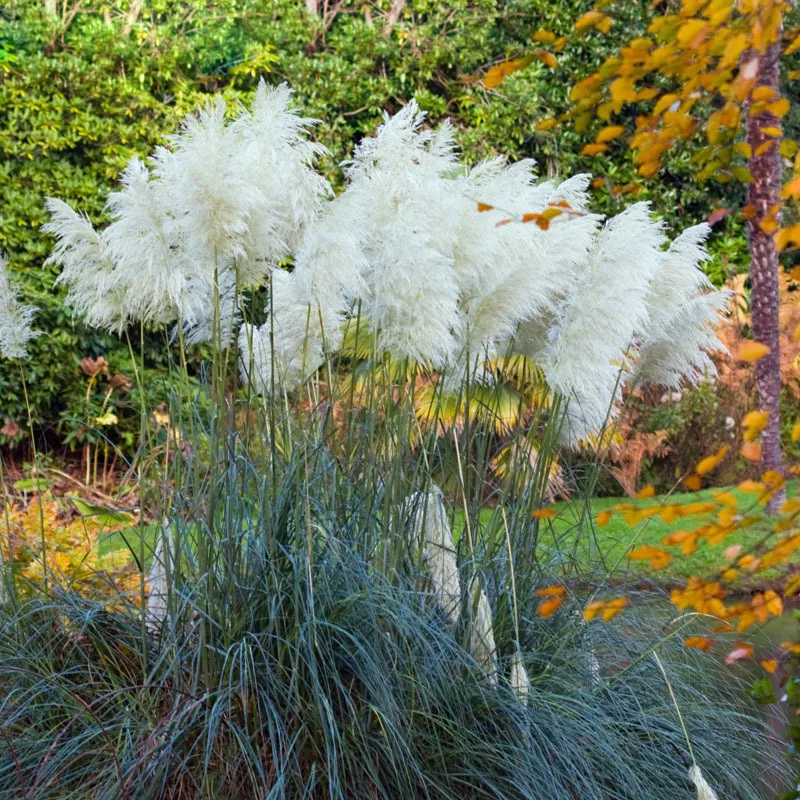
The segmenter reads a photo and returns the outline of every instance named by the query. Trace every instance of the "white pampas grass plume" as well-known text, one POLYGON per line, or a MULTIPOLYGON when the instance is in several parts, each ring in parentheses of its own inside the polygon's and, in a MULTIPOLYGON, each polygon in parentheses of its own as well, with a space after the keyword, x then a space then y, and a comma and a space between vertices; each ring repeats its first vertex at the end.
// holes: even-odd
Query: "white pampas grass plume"
POLYGON ((470 640, 470 651, 473 657, 484 669, 491 683, 496 684, 497 680, 497 659, 491 607, 486 594, 481 587, 480 580, 476 577, 473 581, 470 592, 469 607, 471 613, 470 640))
POLYGON ((87 220, 59 201, 48 200, 51 219, 43 228, 57 237, 51 262, 62 265, 60 280, 69 287, 68 300, 89 324, 118 331, 131 321, 160 322, 179 321, 192 342, 213 336, 214 293, 221 295, 220 317, 226 342, 228 328, 239 324, 228 291, 230 285, 257 285, 264 282, 278 263, 292 255, 312 221, 318 218, 322 199, 330 194, 329 184, 312 169, 312 162, 324 149, 306 139, 310 122, 289 109, 290 91, 284 86, 271 89, 260 83, 250 111, 241 110, 236 121, 228 122, 225 103, 220 97, 184 120, 179 133, 168 138, 169 146, 157 148, 147 164, 134 158, 121 176, 121 188, 110 195, 107 207, 113 223, 100 235, 87 220))
MULTIPOLYGON (((33 306, 25 305, 20 302, 16 289, 11 282, 7 267, 7 258, 0 252, 0 354, 5 358, 24 358, 27 354, 27 343, 40 334, 31 328, 35 310, 33 306)), ((0 559, 0 568, 3 563, 0 559)))
POLYGON ((697 792, 697 800, 719 800, 718 796, 708 783, 702 773, 698 765, 694 764, 689 770, 689 776, 696 788, 697 792))
POLYGON ((582 275, 566 302, 554 329, 549 334, 550 342, 543 352, 542 362, 549 385, 569 402, 565 433, 568 440, 574 441, 600 429, 614 404, 620 388, 620 371, 624 366, 636 332, 647 324, 649 287, 661 264, 661 249, 665 239, 661 225, 651 218, 648 205, 640 202, 608 221, 597 236, 582 275))
POLYGON ((486 349, 490 355, 512 335, 519 324, 552 316, 559 302, 575 285, 594 240, 600 218, 586 212, 588 176, 580 175, 558 184, 551 181, 537 183, 529 160, 506 167, 501 160, 493 160, 472 170, 463 191, 474 200, 462 222, 456 254, 456 266, 461 282, 461 308, 466 317, 471 352, 486 349), (524 214, 541 213, 558 202, 567 202, 571 209, 552 221, 546 232, 534 224, 519 221, 524 214), (493 210, 478 212, 477 202, 494 206, 493 210), (510 218, 510 223, 496 227, 510 218))
POLYGON ((519 650, 515 651, 510 666, 509 680, 512 690, 514 691, 521 703, 526 704, 530 695, 530 681, 519 650))
POLYGON ((367 291, 362 297, 361 313, 378 336, 379 346, 397 357, 442 366, 453 358, 457 345, 459 291, 453 268, 453 251, 458 210, 463 200, 454 181, 447 179, 457 167, 451 130, 446 124, 435 133, 421 128, 424 116, 414 101, 392 118, 387 117, 375 137, 363 140, 356 149, 347 171, 351 183, 340 199, 351 218, 360 220, 363 233, 361 247, 366 263, 363 276, 367 291))
POLYGON ((662 267, 652 281, 648 301, 649 318, 639 346, 637 377, 641 380, 677 388, 684 379, 695 384, 705 375, 716 375, 716 369, 708 353, 725 349, 714 331, 728 305, 729 293, 715 289, 698 266, 708 257, 703 243, 711 231, 706 223, 688 229, 675 239, 663 258, 662 267))
POLYGON ((312 168, 314 163, 326 150, 323 146, 309 140, 307 135, 317 120, 301 117, 291 106, 291 91, 285 83, 271 88, 261 79, 248 112, 244 110, 231 126, 234 151, 246 167, 248 184, 257 190, 258 205, 243 240, 246 256, 239 265, 241 280, 246 283, 260 283, 266 275, 265 267, 286 257, 299 246, 309 225, 316 219, 323 199, 332 195, 330 184, 312 168))
POLYGON ((250 181, 244 151, 238 147, 231 127, 226 124, 226 103, 220 96, 210 102, 196 115, 189 115, 183 121, 180 132, 168 138, 172 149, 159 148, 153 158, 154 173, 160 185, 169 195, 169 204, 176 219, 180 220, 186 240, 200 243, 207 253, 223 260, 246 256, 245 239, 251 224, 258 224, 254 216, 264 206, 264 198, 259 188, 250 181))
POLYGON ((345 313, 358 298, 368 296, 368 290, 363 277, 368 267, 368 263, 361 246, 365 233, 362 220, 353 214, 347 203, 347 198, 339 198, 330 202, 308 227, 303 240, 294 257, 295 271, 306 292, 309 302, 325 305, 345 313))
POLYGON ((171 555, 170 551, 171 541, 169 523, 165 521, 161 535, 158 539, 155 549, 148 579, 148 596, 146 610, 146 625, 152 631, 160 631, 168 616, 168 576, 171 569, 170 562, 171 555))
POLYGON ((267 307, 270 317, 261 327, 243 326, 239 336, 242 380, 250 383, 257 393, 264 395, 284 390, 290 390, 313 374, 323 364, 327 352, 336 351, 341 341, 341 317, 337 309, 311 302, 301 273, 275 270, 272 275, 270 288, 271 300, 267 307))
POLYGON ((196 241, 195 247, 180 228, 182 223, 175 214, 171 188, 153 178, 145 163, 134 157, 122 173, 120 180, 121 188, 109 196, 106 206, 114 221, 100 235, 104 253, 113 265, 113 280, 118 291, 124 294, 128 319, 160 322, 180 317, 188 324, 194 324, 196 311, 185 299, 192 294, 192 288, 202 281, 203 252, 196 241))
POLYGON ((68 286, 67 302, 84 317, 88 324, 114 331, 121 331, 129 319, 126 292, 129 281, 120 281, 112 261, 100 236, 85 216, 78 214, 65 202, 49 197, 45 203, 52 219, 42 226, 42 231, 55 235, 56 241, 52 254, 44 264, 55 264, 63 267, 56 283, 64 283, 68 286))
POLYGON ((448 522, 441 492, 438 487, 434 487, 428 494, 416 493, 409 498, 414 516, 414 527, 421 537, 435 600, 445 612, 454 624, 460 616, 461 590, 455 547, 451 530, 448 522))

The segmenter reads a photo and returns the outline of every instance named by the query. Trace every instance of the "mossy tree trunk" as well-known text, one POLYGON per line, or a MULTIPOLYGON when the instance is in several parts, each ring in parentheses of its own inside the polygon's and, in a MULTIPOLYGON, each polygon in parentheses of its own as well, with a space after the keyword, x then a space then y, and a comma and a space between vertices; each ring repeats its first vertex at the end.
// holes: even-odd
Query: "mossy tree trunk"
MULTIPOLYGON (((752 150, 748 165, 753 181, 748 185, 747 202, 752 214, 747 223, 750 253, 751 309, 751 323, 753 339, 769 347, 771 351, 756 363, 756 377, 760 408, 770 414, 768 424, 761 437, 761 471, 774 470, 782 473, 784 469, 780 435, 780 412, 779 408, 781 384, 780 368, 779 313, 779 260, 774 238, 774 221, 779 221, 781 173, 780 139, 768 135, 763 129, 780 127, 780 120, 766 110, 746 118, 746 140, 752 150)), ((781 42, 779 41, 762 54, 751 53, 743 60, 742 70, 755 70, 757 85, 771 88, 777 97, 779 93, 781 42)), ((782 497, 776 497, 770 505, 774 512, 782 503, 782 497)))

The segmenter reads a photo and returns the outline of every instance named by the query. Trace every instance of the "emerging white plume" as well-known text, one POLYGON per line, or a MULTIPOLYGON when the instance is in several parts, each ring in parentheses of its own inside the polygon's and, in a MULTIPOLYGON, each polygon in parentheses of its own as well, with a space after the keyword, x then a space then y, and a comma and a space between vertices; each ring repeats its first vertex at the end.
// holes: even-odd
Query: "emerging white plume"
POLYGON ((146 622, 149 629, 158 633, 168 616, 168 589, 169 585, 168 576, 171 569, 170 563, 171 553, 171 540, 169 524, 165 521, 161 535, 158 539, 155 549, 148 579, 148 595, 146 611, 146 622))
POLYGON ((442 492, 435 486, 427 495, 417 492, 409 498, 417 530, 421 537, 435 600, 454 623, 459 619, 462 595, 455 546, 443 502, 442 492))
MULTIPOLYGON (((31 328, 35 307, 21 304, 16 291, 11 282, 7 267, 7 258, 0 252, 0 354, 4 358, 24 358, 27 354, 27 343, 40 334, 31 328)), ((0 567, 2 561, 0 556, 0 567)))
POLYGON ((480 579, 476 576, 471 585, 468 604, 471 615, 470 636, 470 652, 477 662, 483 667, 492 683, 497 683, 497 658, 491 607, 487 596, 481 585, 480 579))
POLYGON ((596 238, 577 284, 564 303, 555 327, 548 334, 550 341, 541 357, 549 385, 569 401, 567 438, 575 440, 601 428, 621 388, 620 371, 625 365, 635 335, 648 321, 647 299, 650 285, 661 267, 661 248, 665 240, 661 226, 651 218, 648 206, 640 202, 607 222, 596 238))
POLYGON ((527 703, 530 693, 530 681, 519 650, 516 650, 511 662, 509 675, 509 679, 512 689, 523 704, 527 703))
POLYGON ((695 785, 697 792, 697 800, 719 800, 718 796, 708 783, 702 773, 698 765, 694 764, 689 770, 689 776, 695 785))

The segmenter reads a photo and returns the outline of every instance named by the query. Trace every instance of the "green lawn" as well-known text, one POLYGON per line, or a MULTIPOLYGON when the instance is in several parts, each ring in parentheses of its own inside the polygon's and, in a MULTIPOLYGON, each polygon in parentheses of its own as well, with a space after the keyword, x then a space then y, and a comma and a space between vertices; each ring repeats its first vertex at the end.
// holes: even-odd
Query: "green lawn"
MULTIPOLYGON (((710 501, 721 492, 728 492, 737 498, 740 515, 762 510, 757 501, 758 495, 733 488, 726 488, 663 496, 642 500, 619 498, 594 498, 591 503, 591 517, 588 516, 585 502, 576 500, 558 503, 552 506, 558 513, 557 517, 539 521, 539 554, 543 561, 566 554, 579 567, 594 567, 620 578, 635 577, 656 580, 660 582, 685 581, 689 576, 707 577, 716 573, 726 561, 723 552, 732 545, 742 544, 742 556, 769 532, 771 523, 763 521, 730 533, 721 544, 715 546, 702 539, 695 554, 684 555, 679 546, 663 548, 662 539, 680 530, 692 530, 715 519, 713 514, 685 517, 666 523, 657 515, 631 525, 625 518, 625 511, 614 513, 610 521, 602 526, 593 523, 598 514, 625 504, 644 509, 667 503, 683 506, 710 501), (668 550, 672 556, 669 565, 655 572, 647 561, 631 561, 626 557, 629 552, 646 544, 668 550)), ((740 571, 742 588, 773 582, 782 574, 778 568, 752 573, 740 571)), ((481 516, 482 524, 489 525, 493 511, 488 508, 481 516)), ((797 481, 788 486, 788 496, 797 496, 797 481)))
MULTIPOLYGON (((692 516, 666 523, 657 515, 632 525, 626 520, 624 511, 615 511, 607 525, 601 526, 594 524, 598 514, 624 504, 643 509, 667 503, 683 506, 710 501, 721 492, 728 491, 738 500, 740 514, 759 509, 757 495, 732 488, 716 489, 636 500, 621 498, 594 498, 591 503, 591 515, 587 514, 585 501, 576 500, 557 503, 551 507, 559 513, 556 518, 539 520, 538 554, 543 562, 567 558, 579 568, 592 568, 593 573, 606 571, 614 578, 655 580, 660 583, 683 582, 690 576, 707 577, 715 574, 726 561, 723 554, 727 547, 742 544, 741 556, 763 538, 770 528, 766 521, 732 532, 721 544, 714 546, 702 539, 695 554, 684 555, 678 546, 665 548, 672 554, 671 563, 659 570, 653 570, 648 561, 631 561, 626 556, 631 550, 647 545, 663 548, 662 539, 677 531, 695 529, 700 525, 714 520, 714 515, 692 516)), ((100 557, 117 554, 130 548, 138 558, 140 529, 136 527, 102 535, 99 544, 100 557)), ((752 573, 741 571, 739 585, 744 589, 774 582, 783 574, 778 568, 752 573)), ((158 527, 154 522, 145 527, 147 561, 155 544, 158 527)), ((486 508, 481 515, 481 525, 488 528, 496 511, 486 508)), ((794 482, 787 487, 789 496, 797 496, 798 484, 794 482)), ((457 534, 463 524, 461 515, 457 511, 454 526, 457 534)))

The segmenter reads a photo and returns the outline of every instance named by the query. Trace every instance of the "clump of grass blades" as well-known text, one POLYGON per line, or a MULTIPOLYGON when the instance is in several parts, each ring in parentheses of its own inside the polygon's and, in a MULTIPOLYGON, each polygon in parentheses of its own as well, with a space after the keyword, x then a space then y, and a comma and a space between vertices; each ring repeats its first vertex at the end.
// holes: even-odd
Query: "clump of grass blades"
MULTIPOLYGON (((0 798, 310 798, 453 799, 684 798, 691 795, 685 737, 660 673, 646 653, 657 632, 636 628, 634 613, 624 625, 586 627, 568 608, 549 621, 536 617, 536 569, 518 576, 514 599, 505 588, 504 546, 470 554, 459 543, 459 567, 466 576, 480 570, 494 608, 500 680, 490 681, 468 652, 467 622, 455 623, 433 600, 413 521, 398 510, 400 500, 425 477, 411 467, 352 459, 343 467, 312 434, 280 455, 266 447, 256 460, 232 434, 214 464, 177 461, 166 543, 169 550, 167 614, 156 626, 131 597, 120 611, 56 589, 8 609, 0 628, 0 798), (532 687, 527 702, 520 702, 506 677, 519 639, 532 687)), ((736 688, 686 660, 670 657, 668 640, 659 650, 673 681, 696 756, 723 797, 763 797, 756 772, 762 754, 752 745, 758 724, 731 701, 736 688)), ((511 507, 512 528, 524 515, 511 507)))

